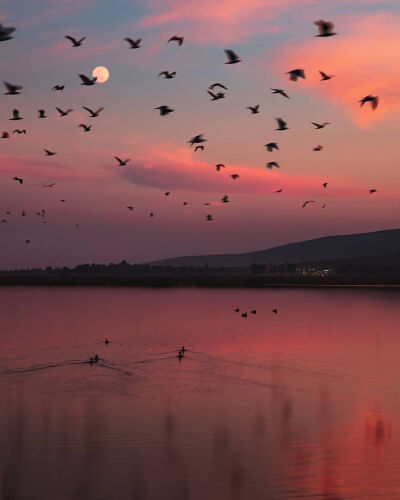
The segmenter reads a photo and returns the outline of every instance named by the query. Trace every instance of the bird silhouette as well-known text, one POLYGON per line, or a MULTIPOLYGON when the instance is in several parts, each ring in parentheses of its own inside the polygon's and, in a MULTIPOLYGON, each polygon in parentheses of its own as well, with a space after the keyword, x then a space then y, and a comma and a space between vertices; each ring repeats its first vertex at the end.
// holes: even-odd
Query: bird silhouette
POLYGON ((330 124, 329 122, 325 122, 321 124, 319 124, 315 122, 311 122, 315 127, 315 129, 321 129, 330 124))
POLYGON ((200 144, 207 141, 207 139, 204 139, 203 134, 200 134, 195 136, 188 141, 187 141, 191 146, 191 147, 195 144, 200 144))
POLYGON ((47 149, 44 149, 45 153, 45 156, 53 156, 57 154, 56 152, 51 151, 47 149))
POLYGON ((175 41, 177 42, 179 46, 183 46, 182 45, 184 41, 184 37, 183 36, 179 36, 175 35, 169 39, 167 43, 170 43, 171 41, 175 41))
POLYGON ((223 164, 216 164, 218 165, 214 165, 216 166, 216 170, 219 171, 222 169, 220 168, 225 168, 225 165, 223 164))
POLYGON ((283 90, 281 89, 271 88, 271 87, 269 88, 273 91, 272 94, 279 94, 283 96, 284 97, 289 99, 290 98, 287 93, 283 90))
POLYGON ((276 193, 280 193, 284 190, 281 188, 275 191, 273 192, 276 193))
POLYGON ((369 192, 371 194, 375 193, 378 191, 375 189, 370 189, 369 192))
POLYGON ((154 217, 154 213, 152 212, 150 212, 149 216, 152 217, 154 217))
POLYGON ((249 109, 251 112, 251 114, 255 114, 259 113, 259 107, 260 107, 258 103, 257 105, 253 106, 249 106, 245 109, 249 109))
POLYGON ((32 241, 28 239, 24 241, 26 242, 24 243, 28 244, 32 241))
POLYGON ((328 182, 325 182, 321 185, 325 188, 326 188, 328 184, 328 182))
POLYGON ((230 177, 234 180, 236 180, 240 177, 239 174, 231 174, 230 177))
POLYGON ((3 131, 1 137, 3 139, 8 139, 10 137, 8 132, 7 131, 3 131))
POLYGON ((274 149, 279 150, 278 144, 274 142, 272 142, 264 145, 266 148, 268 152, 273 152, 274 149))
POLYGON ((292 81, 296 82, 299 78, 305 79, 306 78, 304 69, 293 69, 295 70, 291 70, 286 73, 287 74, 289 75, 289 79, 292 81))
POLYGON ((129 158, 124 160, 123 160, 118 157, 114 156, 114 157, 118 162, 120 167, 121 166, 126 166, 127 164, 130 160, 129 158))
POLYGON ((64 117, 68 115, 69 113, 73 112, 73 109, 70 108, 66 110, 65 111, 58 107, 56 107, 56 109, 59 113, 60 117, 64 117))
POLYGON ((329 80, 335 76, 333 75, 329 75, 320 70, 319 69, 320 76, 321 74, 321 80, 319 81, 325 81, 329 80))
POLYGON ((82 82, 81 81, 81 85, 87 86, 91 86, 95 84, 97 80, 97 77, 90 78, 83 74, 80 74, 78 75, 82 82))
POLYGON ((6 88, 7 92, 4 93, 4 95, 16 95, 20 94, 19 90, 22 90, 23 87, 19 85, 10 84, 10 83, 5 81, 3 82, 6 88))
POLYGON ((12 113, 13 117, 8 120, 13 120, 13 121, 17 120, 21 120, 23 119, 20 115, 20 113, 18 109, 13 109, 12 113))
POLYGON ((41 109, 39 110, 38 111, 38 118, 47 118, 45 114, 45 110, 41 109))
POLYGON ((333 32, 334 25, 332 22, 321 20, 317 20, 319 21, 314 21, 314 24, 318 27, 319 33, 314 36, 319 37, 325 37, 337 35, 337 33, 333 32))
POLYGON ((232 50, 226 48, 225 53, 228 59, 229 60, 224 63, 226 64, 235 64, 241 62, 241 60, 237 54, 232 50))
POLYGON ((81 107, 90 113, 90 117, 93 118, 98 117, 100 113, 104 110, 104 107, 100 107, 95 111, 87 107, 83 106, 81 107))
POLYGON ((251 310, 250 313, 256 315, 257 312, 255 308, 254 310, 251 310))
POLYGON ((134 207, 130 206, 125 207, 131 211, 134 209, 132 208, 134 207))
POLYGON ((323 147, 322 145, 318 145, 314 147, 313 150, 314 151, 320 151, 324 148, 323 147))
POLYGON ((274 129, 277 130, 282 131, 284 130, 288 130, 287 124, 283 119, 279 118, 275 118, 275 119, 277 122, 278 128, 274 129))
POLYGON ((26 129, 15 129, 14 131, 13 129, 13 134, 16 133, 19 135, 22 134, 26 134, 26 129))
POLYGON ((228 89, 225 85, 218 82, 216 83, 215 83, 209 86, 209 90, 213 90, 215 87, 219 87, 223 89, 228 90, 228 89))
POLYGON ((239 310, 241 309, 237 308, 233 311, 236 312, 237 312, 237 313, 241 311, 239 310))
POLYGON ((271 169, 274 167, 279 168, 280 168, 278 163, 274 161, 273 161, 266 163, 266 168, 271 169))
POLYGON ((92 125, 79 124, 79 125, 77 126, 82 128, 84 132, 87 132, 91 131, 92 125))
POLYGON ((221 200, 222 203, 229 203, 230 201, 228 195, 224 195, 221 200))
POLYGON ((60 85, 58 84, 52 87, 52 91, 63 91, 65 87, 65 85, 60 85))
POLYGON ((197 152, 199 150, 204 151, 205 147, 203 145, 200 145, 196 146, 194 151, 197 152))
POLYGON ((371 107, 374 111, 377 107, 379 102, 379 98, 378 96, 374 96, 370 94, 366 96, 359 100, 360 104, 360 108, 361 107, 367 102, 370 102, 371 106, 371 107))
POLYGON ((74 38, 74 37, 67 35, 63 37, 67 39, 72 42, 72 47, 78 47, 82 45, 82 43, 86 38, 87 37, 83 37, 80 39, 79 40, 74 38))
POLYGON ((174 111, 175 110, 166 105, 162 105, 160 106, 153 109, 155 109, 160 111, 160 116, 166 116, 170 113, 174 111))
POLYGON ((3 26, 0 22, 0 42, 10 40, 14 38, 11 34, 12 33, 17 29, 13 27, 7 27, 3 26))
POLYGON ((167 71, 163 71, 159 73, 158 76, 164 76, 165 79, 173 79, 176 75, 176 71, 170 72, 167 71))
POLYGON ((51 183, 49 184, 43 185, 43 187, 46 187, 51 188, 57 184, 55 183, 51 183))
POLYGON ((21 186, 23 183, 23 179, 19 177, 14 177, 13 180, 18 181, 21 186))
POLYGON ((207 216, 206 214, 206 219, 207 221, 211 221, 214 220, 212 216, 213 215, 208 214, 207 216))
POLYGON ((183 206, 187 206, 188 204, 187 200, 186 202, 185 200, 182 204, 183 206))
POLYGON ((313 200, 309 200, 305 201, 302 205, 302 208, 304 208, 310 203, 315 203, 315 201, 313 200))
POLYGON ((130 46, 129 48, 132 49, 136 49, 140 48, 140 44, 142 39, 140 38, 135 40, 131 38, 125 36, 124 41, 128 42, 130 46))
POLYGON ((164 195, 166 197, 167 197, 172 193, 168 192, 165 192, 164 195))
POLYGON ((225 96, 226 95, 222 92, 214 93, 209 90, 207 90, 207 92, 212 98, 211 100, 215 101, 221 99, 223 99, 225 96))
POLYGON ((272 310, 272 313, 277 314, 278 311, 276 307, 275 309, 272 310))
POLYGON ((247 318, 247 312, 243 313, 240 315, 244 318, 247 318))

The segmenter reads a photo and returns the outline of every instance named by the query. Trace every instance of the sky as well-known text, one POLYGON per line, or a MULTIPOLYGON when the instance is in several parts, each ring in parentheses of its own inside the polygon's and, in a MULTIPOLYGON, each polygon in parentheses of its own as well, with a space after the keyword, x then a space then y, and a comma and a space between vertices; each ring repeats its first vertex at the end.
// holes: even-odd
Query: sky
POLYGON ((399 143, 400 107, 400 5, 397 1, 253 0, 69 0, 3 0, 0 6, 0 23, 15 27, 14 39, 0 43, 1 80, 24 86, 20 95, 0 95, 0 132, 9 131, 10 139, 0 139, 0 219, 8 221, 0 224, 0 268, 67 266, 90 262, 107 263, 127 260, 130 264, 183 255, 245 252, 327 235, 373 231, 399 227, 400 199, 399 143), (82 87, 78 74, 90 75, 96 66, 105 66, 111 74, 107 82, 82 87), (320 18, 333 22, 338 35, 319 39, 314 22, 320 18), (211 101, 207 88, 218 81, 227 87, 225 99, 211 101), (194 151, 186 141, 202 132, 207 140, 204 151, 194 151), (358 100, 369 94, 379 96, 379 105, 374 111, 368 103, 361 108, 358 100), (233 49, 243 61, 238 64, 227 65, 224 49, 233 49), (286 73, 295 68, 305 69, 306 80, 290 81, 286 73), (124 38, 142 39, 140 49, 131 50, 124 38), (276 116, 287 121, 289 130, 276 132, 276 116), (64 36, 87 37, 76 49, 64 36), (160 116, 156 106, 167 105, 175 110, 167 116, 160 116), (92 119, 82 106, 105 109, 92 119), (172 35, 185 36, 182 46, 167 42, 172 35), (272 94, 270 87, 284 89, 291 99, 272 94), (267 152, 264 143, 278 142, 280 151, 267 152), (177 71, 174 79, 157 77, 164 70, 177 71), (10 121, 13 108, 18 108, 24 120, 10 121), (113 156, 132 159, 126 166, 120 167, 113 156), (260 113, 252 115, 246 107, 260 104, 260 113), (335 77, 320 82, 319 69, 335 77), (265 164, 276 160, 281 168, 269 170, 265 164), (55 107, 74 111, 61 118, 55 107), (316 131, 311 122, 331 124, 316 131), (47 119, 37 119, 39 109, 46 110, 47 119), (55 84, 65 85, 64 91, 51 91, 55 84), (93 125, 90 132, 84 132, 79 124, 93 125), (12 134, 16 128, 26 129, 26 134, 12 134), (214 166, 220 162, 227 167, 217 172, 214 166), (44 148, 58 153, 46 158, 44 148), (228 195, 231 203, 220 203, 223 195, 228 195), (321 152, 312 151, 317 144, 325 146, 321 152), (12 179, 16 176, 23 178, 23 185, 12 179), (315 201, 302 209, 305 200, 315 201), (36 214, 45 209, 45 219, 36 214))

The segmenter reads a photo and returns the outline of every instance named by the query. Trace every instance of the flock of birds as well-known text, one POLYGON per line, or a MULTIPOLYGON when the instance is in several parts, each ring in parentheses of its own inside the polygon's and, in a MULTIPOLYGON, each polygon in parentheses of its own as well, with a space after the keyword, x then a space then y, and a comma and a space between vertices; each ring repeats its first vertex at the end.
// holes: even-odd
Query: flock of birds
MULTIPOLYGON (((217 82, 209 86, 207 92, 210 96, 212 101, 217 101, 225 98, 228 89, 224 84, 217 82)), ((314 22, 318 29, 317 37, 330 37, 338 34, 333 31, 334 25, 330 21, 319 20, 314 22)), ((195 152, 204 150, 207 140, 202 133, 196 135, 187 141, 195 152)), ((4 81, 5 90, 4 95, 14 96, 21 94, 23 86, 4 81)), ((371 109, 376 110, 380 97, 369 94, 359 100, 360 106, 370 103, 371 109)), ((297 68, 287 72, 289 80, 293 82, 306 78, 305 69, 297 68)), ((225 53, 227 58, 225 64, 232 65, 242 62, 241 58, 232 49, 226 49, 225 53)), ((12 39, 15 28, 11 27, 6 27, 0 24, 0 42, 12 39)), ((97 82, 97 77, 78 74, 82 86, 94 86, 97 82)), ((66 34, 65 38, 71 42, 73 48, 80 48, 84 43, 86 36, 78 39, 66 34)), ((127 37, 123 39, 129 44, 129 48, 135 50, 141 47, 142 38, 134 39, 127 37)), ((162 117, 167 116, 175 110, 166 104, 156 107, 162 117)), ((275 117, 277 125, 276 131, 285 131, 289 129, 287 122, 279 117, 275 117)), ((92 119, 99 117, 104 108, 93 109, 82 106, 92 119)), ((180 47, 184 44, 184 36, 175 35, 170 37, 167 43, 174 42, 180 47)), ((173 79, 176 75, 176 71, 163 70, 157 75, 166 79, 173 79)), ((9 120, 14 121, 24 120, 20 110, 15 107, 9 120)), ((279 95, 286 99, 290 99, 288 93, 282 89, 270 87, 273 94, 279 95)), ((269 142, 264 145, 269 152, 279 151, 279 146, 277 142, 269 142)), ((122 158, 114 155, 118 167, 126 167, 131 160, 122 158)), ((60 117, 64 118, 74 111, 70 108, 66 109, 56 107, 60 117)), ((77 125, 86 133, 92 132, 92 124, 81 123, 77 125)), ((335 76, 319 70, 321 81, 328 81, 335 76)), ((268 161, 265 165, 267 169, 280 168, 278 161, 268 161)), ((320 123, 311 122, 316 130, 320 130, 331 124, 327 122, 320 123)), ((260 110, 260 104, 247 107, 251 114, 258 114, 260 110)), ((46 110, 39 108, 37 119, 47 119, 46 110)), ((44 148, 44 155, 50 158, 58 153, 50 149, 44 148)), ((62 91, 66 88, 64 84, 57 84, 52 87, 52 91, 62 91)), ((28 130, 17 128, 12 131, 12 134, 26 134, 28 130)), ((25 180, 16 174, 12 179, 22 185, 25 180)), ((310 204, 315 203, 315 200, 305 200, 301 207, 305 208, 310 204)), ((225 168, 225 164, 219 163, 214 166, 218 172, 225 168)), ((9 139, 11 134, 7 131, 3 131, 0 138, 9 139)), ((221 204, 230 202, 228 194, 221 198, 221 204)), ((319 144, 313 148, 314 152, 322 151, 323 145, 319 144)), ((235 181, 240 178, 239 174, 235 173, 229 175, 235 181)), ((206 214, 206 221, 214 220, 212 214, 206 214)), ((44 184, 43 187, 52 188, 56 183, 44 184)), ((36 214, 44 218, 46 212, 42 211, 36 214)), ((283 193, 283 188, 274 191, 274 193, 283 193)), ((370 194, 377 193, 375 188, 369 190, 370 194)), ((329 182, 323 182, 322 187, 327 188, 329 182)), ((133 210, 133 206, 127 206, 127 210, 133 210)), ((7 219, 2 219, 0 223, 7 223, 7 219)), ((154 218, 154 212, 150 212, 149 216, 154 218)), ((166 192, 163 196, 169 196, 171 192, 166 192)), ((321 207, 325 209, 325 202, 321 207)), ((186 200, 182 205, 187 205, 186 200)), ((25 240, 27 244, 31 240, 25 240)))

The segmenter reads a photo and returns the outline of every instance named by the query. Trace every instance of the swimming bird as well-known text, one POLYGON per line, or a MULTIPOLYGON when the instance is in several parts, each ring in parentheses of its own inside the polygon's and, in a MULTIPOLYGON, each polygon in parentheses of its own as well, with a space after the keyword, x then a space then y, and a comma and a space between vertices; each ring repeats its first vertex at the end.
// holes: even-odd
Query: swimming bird
POLYGON ((176 71, 170 72, 167 71, 163 71, 159 73, 158 76, 164 76, 165 79, 173 79, 176 75, 176 71))
POLYGON ((82 82, 81 85, 90 86, 95 84, 97 80, 97 77, 90 78, 83 74, 80 74, 78 75, 82 82))
POLYGON ((45 110, 41 109, 39 111, 38 109, 39 116, 38 114, 38 118, 47 118, 45 114, 45 110))
POLYGON ((222 169, 220 168, 225 168, 225 165, 223 164, 217 164, 216 166, 216 170, 219 171, 222 169))
POLYGON ((16 30, 16 28, 12 27, 7 27, 3 26, 0 22, 0 42, 10 40, 14 38, 13 36, 9 36, 16 30))
POLYGON ((108 339, 106 338, 104 343, 107 345, 110 343, 108 339))
POLYGON ((274 167, 279 168, 280 168, 278 163, 274 161, 273 161, 266 163, 266 168, 271 169, 274 167))
POLYGON ((84 132, 87 132, 91 131, 92 125, 79 124, 79 125, 77 126, 82 128, 84 132))
POLYGON ((213 90, 215 87, 219 87, 223 89, 228 90, 228 89, 225 85, 218 82, 216 83, 215 83, 209 86, 209 90, 213 90))
POLYGON ((167 43, 170 43, 171 41, 175 41, 177 42, 179 46, 183 46, 182 45, 184 41, 184 37, 183 36, 179 36, 175 35, 169 39, 167 43))
POLYGON ((275 119, 277 122, 278 128, 274 129, 277 130, 282 131, 284 130, 288 130, 287 124, 283 119, 279 118, 275 118, 275 119))
POLYGON ((370 189, 369 192, 371 194, 375 193, 378 191, 375 189, 370 189))
POLYGON ((19 177, 14 177, 13 180, 18 181, 21 186, 23 183, 23 179, 19 177))
POLYGON ((185 200, 182 204, 183 206, 187 206, 188 204, 187 200, 186 202, 185 200))
POLYGON ((328 184, 328 182, 325 182, 321 185, 325 188, 326 188, 328 184))
POLYGON ((247 318, 247 312, 243 313, 240 315, 245 318, 247 318))
POLYGON ((212 98, 211 100, 215 101, 221 99, 225 98, 225 94, 223 92, 219 92, 215 94, 209 90, 207 90, 207 92, 212 98))
POLYGON ((70 108, 65 111, 64 112, 61 108, 57 107, 56 108, 56 109, 59 113, 60 117, 62 117, 66 116, 70 113, 73 112, 73 109, 70 108))
POLYGON ((19 90, 22 90, 23 87, 19 85, 10 84, 10 83, 5 81, 3 82, 6 88, 7 92, 4 93, 4 95, 16 95, 20 94, 19 90))
POLYGON ((279 150, 278 144, 274 142, 272 142, 264 145, 269 152, 273 152, 274 149, 279 150))
POLYGON ((52 156, 58 154, 55 152, 53 152, 49 150, 45 149, 44 148, 45 154, 45 156, 52 156))
POLYGON ((71 36, 67 35, 63 37, 67 39, 72 42, 72 47, 78 47, 82 45, 82 43, 86 38, 87 37, 82 37, 82 38, 78 40, 71 36))
POLYGON ((10 137, 8 132, 7 131, 3 131, 1 137, 3 139, 8 139, 10 137))
POLYGON ((252 313, 250 314, 254 314, 254 316, 257 312, 255 308, 254 310, 249 311, 252 313))
POLYGON ((166 116, 170 113, 174 111, 175 110, 166 105, 162 105, 160 106, 153 109, 155 109, 160 111, 160 116, 166 116))
POLYGON ((290 71, 289 71, 285 74, 289 74, 289 78, 290 80, 295 82, 300 78, 304 79, 306 78, 304 69, 295 69, 290 71))
POLYGON ((132 208, 134 207, 130 206, 125 207, 131 211, 134 209, 132 208))
POLYGON ((203 134, 200 134, 195 136, 188 141, 187 142, 192 146, 195 144, 199 144, 207 141, 207 139, 204 139, 203 134))
POLYGON ((321 124, 319 124, 315 122, 311 122, 315 127, 315 129, 321 129, 330 124, 329 122, 325 122, 321 124))
POLYGON ((241 311, 239 310, 241 309, 237 308, 233 311, 236 312, 237 312, 237 313, 241 311))
POLYGON ((52 87, 52 91, 63 91, 65 87, 65 85, 60 85, 58 84, 52 87))
POLYGON ((279 94, 283 96, 284 97, 289 99, 290 98, 287 93, 283 90, 281 89, 271 88, 271 87, 269 88, 273 91, 272 94, 279 94))
POLYGON ((258 104, 254 106, 249 106, 245 109, 249 109, 251 112, 251 114, 255 114, 259 113, 259 104, 258 104))
POLYGON ((29 244, 31 241, 32 240, 26 239, 25 242, 27 244, 29 244))
POLYGON ((312 149, 314 150, 312 151, 320 151, 324 148, 323 147, 322 145, 318 145, 312 149))
POLYGON ((324 203, 321 208, 325 208, 326 207, 326 203, 324 203))
POLYGON ((165 192, 164 195, 166 197, 167 197, 172 193, 168 192, 165 192))
POLYGON ((150 212, 149 216, 152 217, 154 217, 154 213, 152 212, 150 212))
POLYGON ((209 215, 206 215, 206 219, 207 221, 211 221, 214 220, 211 214, 207 214, 209 215))
POLYGON ((280 193, 284 190, 281 188, 275 191, 273 192, 276 193, 280 193))
POLYGON ((8 120, 20 120, 24 119, 20 116, 20 113, 18 109, 13 109, 12 113, 13 115, 13 117, 8 120))
POLYGON ((239 174, 233 174, 229 176, 234 180, 237 180, 239 178, 239 174))
POLYGON ((127 164, 130 160, 129 158, 124 160, 123 160, 118 157, 114 156, 114 157, 118 162, 120 167, 121 166, 126 166, 127 164))
POLYGON ((276 307, 275 309, 272 310, 272 313, 277 314, 278 311, 276 307))
POLYGON ((82 106, 82 108, 89 112, 91 118, 98 117, 100 113, 104 110, 104 107, 101 107, 94 111, 88 107, 82 106))
POLYGON ((320 76, 321 74, 321 80, 319 81, 325 81, 329 80, 333 77, 335 76, 333 75, 329 75, 320 70, 319 69, 320 76))
POLYGON ((131 38, 125 36, 124 41, 128 42, 130 46, 129 48, 132 49, 136 49, 140 48, 140 44, 142 39, 140 38, 135 40, 131 38))
POLYGON ((315 201, 313 200, 308 200, 304 202, 302 206, 302 208, 304 208, 310 203, 315 203, 315 201))
POLYGON ((229 203, 230 201, 228 195, 224 195, 221 200, 222 203, 229 203))
POLYGON ((26 129, 15 129, 14 131, 13 129, 13 134, 16 133, 19 135, 22 134, 26 134, 26 129))
POLYGON ((319 21, 314 21, 314 23, 318 28, 319 32, 320 33, 314 36, 316 37, 325 37, 337 35, 337 33, 333 32, 334 25, 332 22, 321 20, 317 20, 319 21))
POLYGON ((235 64, 241 62, 241 60, 237 54, 232 50, 228 49, 226 49, 225 51, 226 57, 227 55, 228 61, 224 63, 227 64, 235 64))
POLYGON ((184 354, 180 351, 179 350, 177 357, 179 360, 180 361, 184 358, 184 354))
POLYGON ((379 98, 378 96, 374 96, 370 94, 359 100, 360 104, 360 108, 361 107, 367 102, 370 102, 371 106, 372 109, 375 110, 377 108, 379 100, 379 98))

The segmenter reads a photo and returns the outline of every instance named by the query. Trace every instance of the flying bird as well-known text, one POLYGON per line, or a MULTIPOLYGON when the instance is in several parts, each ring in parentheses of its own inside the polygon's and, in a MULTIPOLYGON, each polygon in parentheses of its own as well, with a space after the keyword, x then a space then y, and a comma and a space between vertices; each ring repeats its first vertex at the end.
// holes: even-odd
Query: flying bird
POLYGON ((292 81, 296 82, 298 79, 299 78, 305 79, 305 73, 304 69, 296 69, 289 71, 285 74, 289 74, 289 79, 292 81))
POLYGON ((203 138, 203 134, 200 134, 193 137, 193 138, 188 141, 187 142, 192 146, 195 144, 199 144, 207 141, 208 140, 203 138))
POLYGON ((322 145, 318 145, 312 149, 314 150, 312 151, 320 151, 324 148, 323 147, 322 145))
POLYGON ((18 181, 21 186, 23 183, 23 179, 19 177, 14 177, 13 180, 18 181))
POLYGON ((179 36, 175 35, 169 39, 167 43, 170 43, 171 41, 175 41, 177 42, 179 46, 183 46, 182 45, 184 41, 184 37, 183 36, 179 36))
POLYGON ((4 139, 8 139, 9 137, 9 133, 7 131, 3 131, 1 137, 2 138, 4 139))
POLYGON ((287 93, 283 90, 281 89, 271 88, 271 87, 269 88, 273 91, 272 94, 279 94, 283 96, 284 97, 289 99, 290 98, 287 93))
POLYGON ((214 220, 212 216, 213 215, 208 214, 207 216, 206 214, 206 219, 207 221, 211 221, 214 220))
POLYGON ((220 168, 225 168, 225 165, 223 164, 217 164, 216 166, 216 170, 219 171, 222 169, 220 168))
POLYGON ((140 38, 135 40, 131 38, 127 37, 125 37, 124 40, 125 41, 129 43, 130 47, 130 49, 136 49, 140 48, 140 44, 142 39, 140 38))
POLYGON ((287 124, 283 119, 279 118, 275 118, 277 122, 278 128, 274 129, 277 130, 281 131, 285 130, 288 130, 287 124))
POLYGON ((79 124, 79 125, 77 126, 82 128, 84 132, 87 132, 91 131, 92 125, 79 124))
POLYGON ((224 195, 221 200, 222 203, 229 203, 230 201, 228 195, 224 195))
POLYGON ((154 213, 152 212, 150 212, 149 216, 152 217, 154 217, 154 213))
POLYGON ((170 113, 174 111, 175 110, 166 105, 162 105, 160 106, 153 109, 155 109, 160 111, 160 116, 166 116, 170 113))
POLYGON ((233 180, 237 180, 239 177, 239 175, 237 174, 231 174, 231 176, 230 176, 233 180))
POLYGON ((78 47, 82 45, 82 42, 87 38, 85 37, 84 37, 78 40, 71 36, 67 35, 63 37, 67 39, 72 42, 72 47, 78 47))
POLYGON ((65 85, 60 85, 58 84, 52 87, 52 91, 63 91, 65 87, 65 85))
POLYGON ((6 41, 14 38, 13 36, 9 36, 16 30, 16 28, 12 27, 7 27, 3 26, 0 22, 0 42, 2 41, 6 41))
POLYGON ((38 114, 38 118, 47 118, 45 114, 45 110, 41 109, 42 110, 38 110, 39 116, 38 114))
POLYGON ((215 87, 219 87, 223 89, 228 90, 228 88, 224 85, 220 83, 216 82, 218 83, 215 83, 209 86, 209 90, 213 90, 215 87))
POLYGON ((251 112, 251 114, 255 114, 259 113, 259 104, 258 104, 254 106, 249 106, 245 109, 249 109, 251 112))
POLYGON ((53 152, 47 149, 44 149, 45 153, 45 156, 52 156, 58 154, 55 152, 53 152))
POLYGON ((114 156, 114 157, 118 162, 120 167, 121 166, 126 166, 127 164, 130 160, 131 159, 127 159, 123 160, 118 157, 114 156))
POLYGON ((199 145, 195 147, 195 152, 197 152, 199 150, 204 151, 204 147, 203 145, 199 145))
POLYGON ((329 80, 335 76, 333 75, 329 75, 320 70, 319 69, 320 76, 321 74, 321 80, 319 81, 324 81, 329 80))
POLYGON ((82 82, 81 85, 90 86, 95 84, 97 80, 97 77, 90 78, 83 74, 80 74, 78 75, 82 82))
POLYGON ((65 111, 64 112, 61 108, 57 107, 56 106, 57 111, 58 111, 60 116, 62 117, 66 116, 70 113, 73 112, 73 109, 70 108, 65 111))
POLYGON ((325 122, 321 124, 319 124, 315 122, 311 122, 315 127, 315 129, 321 129, 330 124, 329 122, 325 122))
POLYGON ((13 115, 13 117, 8 120, 20 120, 24 119, 20 116, 20 113, 18 109, 13 109, 12 113, 13 115))
POLYGON ((273 161, 266 163, 266 168, 271 169, 274 167, 279 168, 280 168, 278 163, 274 161, 273 161))
POLYGON ((370 94, 366 96, 359 100, 360 104, 360 108, 361 107, 367 102, 370 102, 371 106, 372 109, 375 110, 377 108, 379 100, 379 98, 378 96, 374 96, 370 94))
POLYGON ((216 93, 216 94, 212 92, 209 90, 207 90, 207 92, 212 98, 211 100, 215 101, 221 99, 223 99, 225 97, 225 93, 221 92, 216 93))
POLYGON ((98 117, 100 113, 104 110, 104 107, 101 107, 94 111, 88 107, 82 106, 82 108, 89 112, 91 118, 98 117))
POLYGON ((165 79, 173 79, 176 75, 176 71, 170 72, 167 71, 163 71, 159 73, 158 76, 164 76, 165 79))
POLYGON ((232 50, 228 49, 226 49, 225 51, 226 57, 227 55, 228 61, 224 63, 227 64, 235 64, 241 62, 241 60, 237 54, 232 50))
POLYGON ((272 142, 264 145, 269 152, 273 152, 274 149, 279 150, 278 144, 274 142, 272 142))
POLYGON ((308 200, 304 202, 302 206, 302 208, 304 208, 310 203, 315 203, 315 201, 313 200, 308 200))
POLYGON ((337 35, 337 33, 333 32, 334 24, 331 22, 322 20, 318 20, 313 23, 318 27, 319 32, 320 33, 314 36, 318 37, 325 37, 337 35))
POLYGON ((10 83, 5 81, 3 82, 6 88, 7 92, 4 93, 4 95, 16 95, 20 94, 19 90, 22 90, 23 87, 19 85, 10 84, 10 83))
POLYGON ((16 133, 19 135, 22 134, 26 134, 26 129, 15 129, 14 131, 13 129, 13 134, 16 133))

